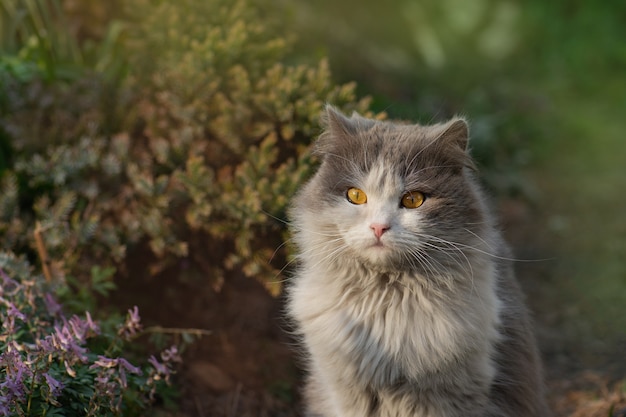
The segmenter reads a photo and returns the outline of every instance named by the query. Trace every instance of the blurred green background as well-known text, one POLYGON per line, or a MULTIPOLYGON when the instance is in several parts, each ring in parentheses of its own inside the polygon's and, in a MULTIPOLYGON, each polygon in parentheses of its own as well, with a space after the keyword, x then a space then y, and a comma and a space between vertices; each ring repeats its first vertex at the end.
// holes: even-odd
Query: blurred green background
POLYGON ((549 358, 576 363, 583 356, 594 363, 621 362, 626 346, 626 143, 626 4, 617 1, 597 3, 578 1, 396 1, 389 2, 331 1, 300 2, 294 9, 302 50, 328 54, 333 72, 340 81, 357 79, 359 90, 374 95, 373 109, 387 112, 391 117, 430 122, 461 112, 471 120, 474 153, 482 164, 485 181, 498 198, 503 215, 515 222, 506 226, 520 259, 537 261, 516 263, 537 315, 537 321, 548 326, 544 334, 551 349, 568 355, 549 358), (525 204, 521 214, 511 199, 525 204))
MULTIPOLYGON (((430 122, 463 113, 471 122, 472 150, 516 255, 516 268, 536 317, 540 341, 551 377, 592 368, 617 378, 626 372, 626 54, 626 2, 567 0, 425 0, 359 1, 313 0, 183 1, 176 5, 161 1, 107 2, 0 0, 0 175, 4 175, 3 249, 24 252, 37 264, 32 244, 16 238, 50 209, 51 236, 49 244, 59 249, 71 242, 72 253, 58 249, 66 273, 80 275, 71 265, 115 264, 124 280, 132 280, 120 266, 127 251, 150 247, 150 270, 157 274, 173 264, 161 261, 166 254, 191 260, 218 290, 234 274, 262 277, 269 291, 277 295, 289 255, 279 243, 285 238, 284 209, 292 190, 311 173, 313 165, 307 147, 318 131, 316 119, 325 101, 331 101, 346 110, 386 114, 388 118, 430 122), (89 155, 94 143, 84 137, 100 140, 94 159, 78 167, 71 155, 89 155), (107 195, 138 195, 142 198, 110 203, 107 195), (95 235, 99 250, 83 249, 95 235), (55 172, 54 182, 43 180, 47 169, 55 172), (140 202, 129 211, 123 211, 130 200, 140 202), (96 230, 104 225, 111 228, 100 236, 96 230), (41 161, 62 161, 46 168, 41 161), (94 181, 84 183, 87 168, 94 181), (212 250, 206 267, 205 248, 212 250), (73 240, 72 230, 85 234, 73 240), (78 152, 64 156, 61 148, 78 152), (18 197, 8 201, 9 189, 18 197)), ((177 277, 182 283, 198 278, 187 272, 177 277)))

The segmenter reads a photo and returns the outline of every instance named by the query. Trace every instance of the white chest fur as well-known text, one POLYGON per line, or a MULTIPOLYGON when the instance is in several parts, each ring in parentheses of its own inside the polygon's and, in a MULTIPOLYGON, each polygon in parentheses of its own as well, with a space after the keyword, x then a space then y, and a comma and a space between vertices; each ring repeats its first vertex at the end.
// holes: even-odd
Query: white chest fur
POLYGON ((477 351, 485 363, 481 366, 490 367, 489 358, 492 344, 497 337, 498 304, 494 288, 494 268, 488 263, 477 277, 450 277, 450 286, 442 289, 428 283, 425 277, 402 275, 393 276, 364 270, 350 272, 349 267, 336 270, 325 270, 321 267, 305 269, 297 279, 291 292, 290 309, 300 326, 307 346, 314 359, 324 362, 330 368, 341 369, 346 378, 356 378, 375 386, 384 386, 400 381, 429 379, 472 356, 475 360, 477 351))

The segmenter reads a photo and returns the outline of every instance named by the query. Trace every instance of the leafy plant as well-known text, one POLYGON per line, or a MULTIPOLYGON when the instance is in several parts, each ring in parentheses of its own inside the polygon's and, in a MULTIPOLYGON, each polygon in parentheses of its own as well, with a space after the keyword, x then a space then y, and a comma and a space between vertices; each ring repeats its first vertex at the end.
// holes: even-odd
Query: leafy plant
POLYGON ((66 315, 56 299, 53 289, 46 285, 40 276, 33 275, 27 263, 6 252, 0 252, 0 318, 2 325, 0 334, 0 416, 118 416, 136 415, 148 408, 157 395, 162 395, 176 364, 181 359, 175 346, 161 352, 160 359, 150 356, 143 366, 136 366, 122 356, 128 344, 143 331, 137 307, 129 310, 126 318, 118 321, 110 318, 105 322, 94 321, 88 311, 83 315, 66 315))
POLYGON ((261 7, 252 2, 215 0, 206 2, 187 0, 175 3, 141 1, 137 14, 146 17, 135 34, 139 48, 133 49, 133 66, 139 73, 132 72, 143 92, 136 114, 145 124, 140 136, 132 138, 134 156, 128 170, 136 184, 142 184, 143 207, 137 208, 150 223, 144 225, 153 252, 161 256, 170 253, 180 256, 188 253, 218 281, 223 280, 227 271, 237 270, 260 279, 276 292, 278 271, 268 263, 282 239, 283 225, 274 219, 282 219, 289 198, 311 169, 308 145, 317 132, 319 113, 326 102, 331 102, 347 110, 367 111, 368 100, 357 101, 353 83, 337 87, 332 81, 327 63, 324 59, 316 66, 286 66, 290 42, 276 34, 272 19, 264 19, 261 7), (167 33, 156 28, 169 27, 167 33))
MULTIPOLYGON (((102 127, 105 119, 98 92, 107 89, 95 78, 91 88, 72 88, 68 97, 59 92, 52 96, 54 123, 49 123, 49 116, 27 124, 28 109, 39 106, 38 94, 21 106, 25 111, 4 117, 15 148, 14 164, 4 176, 0 196, 0 228, 6 235, 3 248, 34 253, 29 239, 37 229, 49 261, 51 276, 61 280, 68 273, 87 286, 91 280, 89 265, 118 265, 125 259, 127 248, 147 243, 158 261, 148 266, 155 273, 176 259, 189 256, 218 289, 229 273, 242 273, 260 280, 275 294, 280 290, 279 267, 283 267, 284 252, 279 252, 275 266, 269 264, 282 240, 284 211, 290 196, 312 169, 308 144, 317 133, 318 117, 325 103, 331 102, 347 111, 367 112, 368 100, 357 100, 354 84, 334 85, 325 59, 314 66, 282 64, 289 59, 289 42, 274 32, 278 26, 263 18, 261 7, 245 1, 212 1, 151 2, 143 0, 131 3, 128 13, 135 21, 128 35, 129 76, 121 88, 127 98, 117 107, 125 109, 117 124, 119 132, 108 136, 102 127), (47 142, 27 139, 46 136, 47 142)), ((49 87, 40 91, 48 95, 49 87)))
POLYGON ((23 81, 31 80, 39 77, 47 81, 68 80, 76 80, 83 76, 86 70, 94 70, 110 76, 118 76, 124 68, 119 54, 123 29, 119 21, 107 22, 90 22, 92 26, 100 26, 109 27, 106 32, 98 35, 98 42, 94 43, 90 38, 77 33, 78 26, 76 18, 71 22, 67 12, 67 3, 60 0, 4 0, 0 5, 0 49, 3 53, 0 63, 0 71, 8 71, 23 81))

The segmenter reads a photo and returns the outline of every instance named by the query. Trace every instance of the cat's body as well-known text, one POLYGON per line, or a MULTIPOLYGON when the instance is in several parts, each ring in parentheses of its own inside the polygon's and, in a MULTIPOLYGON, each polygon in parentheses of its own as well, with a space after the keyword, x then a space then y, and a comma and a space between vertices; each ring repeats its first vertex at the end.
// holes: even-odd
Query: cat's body
POLYGON ((290 214, 301 264, 290 291, 288 310, 303 338, 309 374, 305 394, 307 416, 334 417, 540 417, 548 415, 542 395, 541 369, 533 335, 520 292, 509 265, 507 249, 495 227, 471 172, 471 161, 467 153, 467 125, 460 119, 433 126, 404 125, 370 120, 356 115, 349 119, 329 108, 326 117, 326 130, 316 144, 323 163, 314 178, 296 195, 290 214))

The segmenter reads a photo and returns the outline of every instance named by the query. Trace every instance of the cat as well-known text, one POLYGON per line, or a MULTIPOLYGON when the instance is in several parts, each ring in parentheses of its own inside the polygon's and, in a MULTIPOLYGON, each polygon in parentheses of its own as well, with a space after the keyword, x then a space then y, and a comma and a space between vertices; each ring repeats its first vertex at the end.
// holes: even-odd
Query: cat
POLYGON ((456 117, 445 123, 424 126, 368 119, 355 113, 349 118, 328 105, 322 118, 324 130, 313 147, 322 162, 315 175, 295 195, 288 213, 299 264, 288 290, 287 312, 301 338, 308 372, 304 393, 306 417, 541 417, 550 415, 544 399, 541 364, 529 317, 520 289, 513 275, 509 253, 474 175, 475 167, 468 150, 469 130, 465 119, 456 117))

